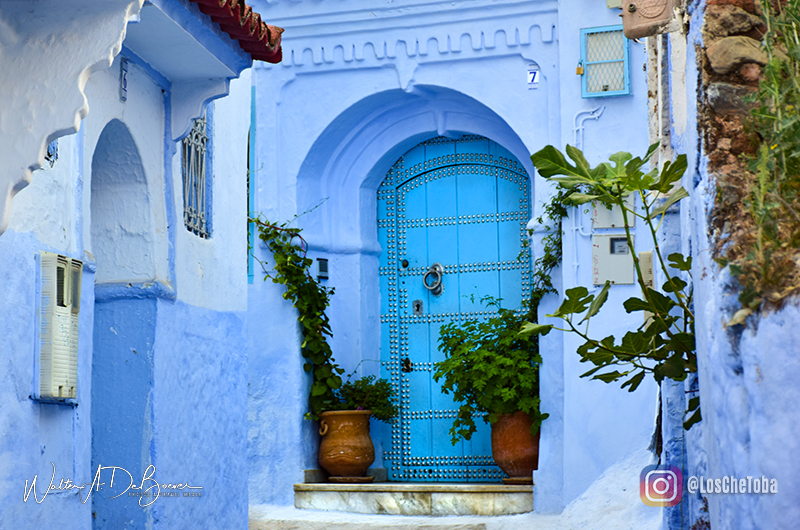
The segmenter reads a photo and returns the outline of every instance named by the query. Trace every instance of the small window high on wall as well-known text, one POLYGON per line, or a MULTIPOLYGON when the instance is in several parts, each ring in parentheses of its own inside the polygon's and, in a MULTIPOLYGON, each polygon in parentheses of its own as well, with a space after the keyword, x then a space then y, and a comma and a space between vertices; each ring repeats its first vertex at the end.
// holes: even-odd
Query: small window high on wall
POLYGON ((581 63, 583 67, 582 82, 582 98, 626 95, 631 93, 629 59, 629 48, 628 39, 624 38, 622 25, 581 29, 581 63))
POLYGON ((182 141, 182 173, 184 208, 184 224, 189 231, 202 238, 209 238, 211 234, 210 222, 211 218, 211 202, 210 183, 207 179, 210 163, 210 146, 208 128, 210 117, 210 111, 208 116, 204 116, 195 120, 191 131, 182 141))

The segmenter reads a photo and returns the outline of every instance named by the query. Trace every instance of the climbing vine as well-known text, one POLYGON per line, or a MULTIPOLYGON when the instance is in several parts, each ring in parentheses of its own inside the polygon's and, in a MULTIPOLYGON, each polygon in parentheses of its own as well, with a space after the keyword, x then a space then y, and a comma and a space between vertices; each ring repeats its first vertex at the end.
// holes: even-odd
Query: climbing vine
MULTIPOLYGON (((561 264, 562 256, 562 239, 563 233, 562 220, 567 216, 570 205, 569 198, 572 194, 579 192, 578 188, 559 189, 555 195, 545 204, 543 214, 534 221, 539 225, 543 226, 546 234, 542 239, 542 255, 535 260, 533 264, 530 302, 528 306, 530 321, 535 321, 539 303, 545 295, 557 292, 551 281, 551 275, 554 268, 561 264)), ((529 230, 529 235, 533 235, 533 230, 529 230)))
POLYGON ((301 345, 301 352, 306 361, 303 369, 312 375, 313 380, 309 398, 309 410, 306 414, 306 419, 318 420, 318 414, 326 410, 335 410, 341 400, 336 391, 342 387, 341 375, 345 371, 335 363, 330 345, 327 340, 332 334, 326 310, 335 289, 323 286, 308 273, 313 261, 306 256, 307 244, 300 234, 303 229, 287 227, 288 223, 277 225, 259 217, 252 217, 248 220, 258 228, 259 237, 268 247, 273 254, 274 270, 270 272, 262 261, 261 264, 266 276, 276 283, 286 286, 283 298, 291 301, 299 313, 298 320, 302 327, 303 341, 301 345))

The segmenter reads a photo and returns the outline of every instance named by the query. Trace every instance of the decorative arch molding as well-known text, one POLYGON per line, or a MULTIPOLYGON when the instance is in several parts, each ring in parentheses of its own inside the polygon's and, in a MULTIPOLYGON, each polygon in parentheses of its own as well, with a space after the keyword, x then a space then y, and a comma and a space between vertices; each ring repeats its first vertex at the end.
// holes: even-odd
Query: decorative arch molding
POLYGON ((450 60, 461 59, 479 52, 520 53, 519 48, 529 48, 536 43, 551 43, 555 41, 558 21, 558 2, 530 0, 510 5, 459 6, 455 11, 452 2, 431 2, 408 6, 404 9, 367 7, 340 12, 338 6, 331 6, 327 12, 306 11, 309 7, 300 2, 292 6, 274 6, 276 20, 290 29, 282 42, 285 59, 282 64, 286 68, 314 65, 346 65, 400 58, 432 59, 441 60, 445 55, 450 60), (342 30, 345 19, 347 31, 342 30), (284 21, 281 16, 292 17, 284 21))
MULTIPOLYGON (((313 145, 300 168, 297 179, 297 212, 304 212, 319 205, 313 213, 301 218, 311 247, 337 253, 362 253, 376 255, 381 251, 377 239, 377 212, 376 191, 390 168, 404 153, 421 142, 436 136, 457 138, 465 134, 475 134, 487 137, 503 146, 522 162, 529 175, 534 174, 527 147, 521 138, 500 116, 480 102, 455 90, 434 86, 418 85, 412 94, 399 89, 380 92, 364 99, 349 108, 330 124, 313 145)), ((546 142, 548 132, 545 126, 532 133, 543 135, 536 143, 546 142)))
POLYGON ((0 160, 4 161, 0 175, 0 235, 7 228, 12 197, 30 182, 32 172, 42 166, 48 144, 57 138, 77 131, 81 120, 88 114, 88 103, 83 89, 93 71, 109 67, 121 48, 125 36, 128 21, 139 13, 144 0, 78 0, 67 2, 60 0, 41 0, 33 3, 23 0, 4 0, 0 6, 0 71, 2 75, 2 90, 0 118, 0 160))

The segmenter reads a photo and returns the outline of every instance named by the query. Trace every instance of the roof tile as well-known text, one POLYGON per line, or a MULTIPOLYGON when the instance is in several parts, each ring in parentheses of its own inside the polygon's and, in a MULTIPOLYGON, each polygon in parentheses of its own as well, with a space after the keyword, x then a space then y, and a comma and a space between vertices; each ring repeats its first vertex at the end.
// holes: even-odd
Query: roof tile
POLYGON ((239 42, 240 47, 254 59, 277 64, 282 59, 281 38, 284 29, 279 27, 266 24, 261 20, 261 16, 242 0, 190 0, 199 6, 200 11, 207 15, 235 40, 239 42))

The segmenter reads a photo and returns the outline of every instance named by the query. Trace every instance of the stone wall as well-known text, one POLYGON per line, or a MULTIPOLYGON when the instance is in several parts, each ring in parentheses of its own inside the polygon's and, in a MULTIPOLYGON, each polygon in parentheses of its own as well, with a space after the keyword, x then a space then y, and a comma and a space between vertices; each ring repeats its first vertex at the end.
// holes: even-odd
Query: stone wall
POLYGON ((709 0, 706 7, 703 34, 704 53, 697 54, 701 64, 702 79, 705 95, 700 114, 701 135, 708 158, 708 168, 715 177, 719 197, 713 214, 715 239, 735 228, 726 223, 726 219, 735 219, 740 216, 746 187, 741 184, 746 176, 746 163, 742 156, 754 154, 758 138, 746 131, 745 120, 749 113, 749 105, 745 98, 754 92, 763 74, 767 58, 759 43, 766 27, 760 16, 761 12, 758 0, 709 0))
POLYGON ((797 454, 800 431, 797 427, 794 394, 800 371, 795 355, 800 315, 795 305, 789 304, 780 311, 765 311, 746 325, 725 326, 739 306, 734 279, 713 261, 714 251, 738 230, 746 230, 743 219, 747 179, 752 178, 743 155, 754 154, 759 139, 749 134, 746 124, 749 107, 746 96, 754 92, 763 74, 766 58, 759 43, 765 29, 758 0, 709 0, 690 3, 691 28, 688 40, 693 49, 686 62, 686 78, 697 77, 697 149, 689 207, 681 224, 693 250, 699 387, 704 421, 686 433, 686 475, 712 479, 725 477, 777 479, 778 493, 763 494, 687 493, 691 515, 683 519, 682 528, 758 529, 795 527, 798 519, 797 454))

